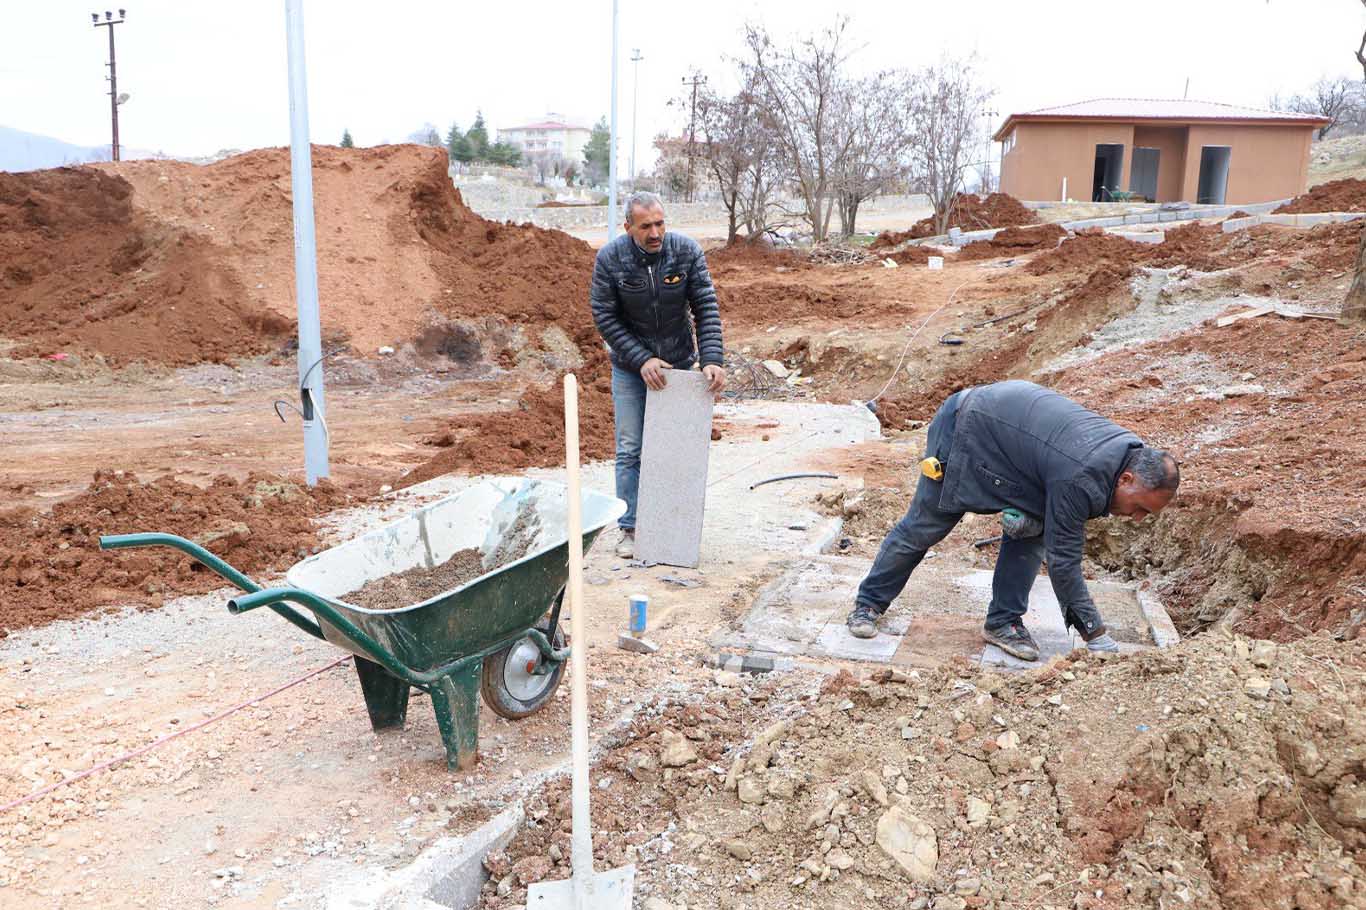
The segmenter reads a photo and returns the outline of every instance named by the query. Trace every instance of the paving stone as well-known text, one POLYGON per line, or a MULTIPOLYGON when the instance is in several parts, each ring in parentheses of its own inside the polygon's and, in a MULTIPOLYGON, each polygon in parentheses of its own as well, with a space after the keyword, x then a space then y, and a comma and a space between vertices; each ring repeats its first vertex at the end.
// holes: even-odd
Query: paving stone
POLYGON ((700 561, 710 439, 714 399, 707 389, 707 380, 699 371, 670 371, 665 390, 649 390, 647 395, 637 516, 635 558, 645 563, 696 567, 700 561))

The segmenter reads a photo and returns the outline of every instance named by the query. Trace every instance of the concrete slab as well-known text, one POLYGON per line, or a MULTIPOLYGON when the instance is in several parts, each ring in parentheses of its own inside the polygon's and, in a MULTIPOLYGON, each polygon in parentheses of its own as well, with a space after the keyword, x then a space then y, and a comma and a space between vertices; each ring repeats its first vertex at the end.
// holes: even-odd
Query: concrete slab
POLYGON ((1297 226, 1302 227, 1308 227, 1320 224, 1331 223, 1338 220, 1333 213, 1306 213, 1297 215, 1297 226))
POLYGON ((706 496, 708 459, 714 402, 705 378, 699 371, 671 371, 665 389, 648 391, 643 438, 636 531, 636 558, 644 563, 692 567, 699 565, 706 496))
POLYGON ((1285 226, 1297 226, 1296 216, 1292 214, 1266 214, 1262 216, 1263 218, 1263 223, 1275 224, 1285 226))
POLYGON ((1224 233, 1230 233, 1252 227, 1258 224, 1262 223, 1263 216, 1257 215, 1249 217, 1224 220, 1221 227, 1224 233))
POLYGON ((1145 212, 1140 217, 1140 223, 1149 224, 1159 222, 1159 212, 1145 212))
MULTIPOLYGON (((1014 670, 1033 665, 1016 659, 981 641, 981 629, 991 594, 992 572, 953 560, 926 559, 915 573, 903 594, 894 601, 880 624, 880 634, 872 639, 855 639, 843 625, 859 584, 872 560, 847 557, 825 556, 794 561, 780 577, 763 589, 737 628, 719 631, 710 643, 750 672, 762 672, 770 665, 801 659, 830 659, 931 666, 959 655, 1014 670)), ((1146 612, 1133 585, 1093 580, 1090 590, 1114 636, 1131 649, 1151 648, 1171 641, 1169 624, 1155 599, 1149 598, 1146 612)), ((1081 646, 1081 640, 1065 629, 1058 603, 1046 578, 1039 578, 1032 589, 1025 621, 1041 647, 1043 661, 1081 646)))

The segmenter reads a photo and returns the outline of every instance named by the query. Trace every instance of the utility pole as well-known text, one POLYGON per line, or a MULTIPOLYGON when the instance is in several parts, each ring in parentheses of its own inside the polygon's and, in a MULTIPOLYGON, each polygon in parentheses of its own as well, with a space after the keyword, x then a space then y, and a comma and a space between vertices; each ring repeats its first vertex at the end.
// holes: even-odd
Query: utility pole
POLYGON ((705 85, 707 81, 706 77, 695 74, 690 81, 687 77, 681 79, 683 85, 691 85, 692 90, 690 123, 688 145, 688 175, 686 201, 693 202, 694 184, 695 130, 697 90, 700 85, 705 85))
POLYGON ((632 146, 630 160, 630 177, 632 185, 634 191, 637 174, 636 165, 637 137, 636 127, 637 121, 638 91, 638 63, 643 59, 638 48, 633 49, 633 55, 630 59, 633 64, 633 106, 632 129, 632 146))
POLYGON ((117 20, 110 11, 104 11, 105 20, 101 21, 98 13, 92 13, 92 22, 95 27, 106 27, 108 31, 109 46, 108 79, 110 86, 112 137, 111 148, 111 160, 120 161, 120 149, 118 123, 118 107, 127 96, 120 97, 117 90, 114 26, 123 23, 126 17, 125 9, 119 8, 117 20))
POLYGON ((998 112, 990 109, 983 112, 987 122, 986 139, 986 156, 983 171, 983 195, 990 193, 992 180, 991 169, 992 123, 998 112))
POLYGON ((618 42, 618 0, 612 0, 612 44, 609 156, 609 192, 608 237, 609 242, 616 237, 618 228, 617 183, 617 134, 618 82, 618 61, 619 57, 618 42))
POLYGON ((310 487, 329 475, 329 436, 325 416, 322 348, 320 326, 310 138, 308 120, 307 87, 302 0, 285 0, 291 144, 291 172, 296 296, 298 316, 298 362, 306 478, 310 487))

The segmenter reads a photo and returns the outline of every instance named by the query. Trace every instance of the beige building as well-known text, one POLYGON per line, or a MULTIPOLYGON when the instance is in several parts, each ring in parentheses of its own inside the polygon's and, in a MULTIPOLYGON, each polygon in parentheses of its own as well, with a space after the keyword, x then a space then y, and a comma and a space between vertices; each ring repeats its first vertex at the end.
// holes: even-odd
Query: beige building
POLYGON ((1131 194, 1153 202, 1187 201, 1192 203, 1249 204, 1293 197, 1306 190, 1311 138, 1315 130, 1330 122, 1321 117, 1188 100, 1101 99, 1010 115, 994 137, 1002 146, 1000 190, 1021 199, 1110 201, 1131 194))
POLYGON ((590 128, 572 124, 558 114, 547 114, 545 120, 520 126, 497 130, 497 141, 507 142, 519 147, 525 156, 533 156, 542 153, 558 154, 566 159, 581 163, 584 149, 591 135, 590 128))

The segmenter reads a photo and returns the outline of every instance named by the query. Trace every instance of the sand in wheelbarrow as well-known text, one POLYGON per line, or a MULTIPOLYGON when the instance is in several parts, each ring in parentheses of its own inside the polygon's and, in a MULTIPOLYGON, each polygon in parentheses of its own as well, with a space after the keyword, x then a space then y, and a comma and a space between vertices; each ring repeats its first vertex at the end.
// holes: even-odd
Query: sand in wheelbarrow
POLYGON ((534 544, 540 528, 539 515, 532 509, 524 509, 518 513, 513 523, 485 558, 480 548, 472 547, 457 551, 448 560, 433 568, 420 566, 373 580, 342 597, 347 603, 373 610, 389 611, 409 607, 442 593, 454 590, 479 577, 518 560, 527 555, 534 544))

